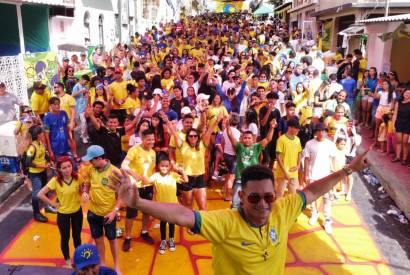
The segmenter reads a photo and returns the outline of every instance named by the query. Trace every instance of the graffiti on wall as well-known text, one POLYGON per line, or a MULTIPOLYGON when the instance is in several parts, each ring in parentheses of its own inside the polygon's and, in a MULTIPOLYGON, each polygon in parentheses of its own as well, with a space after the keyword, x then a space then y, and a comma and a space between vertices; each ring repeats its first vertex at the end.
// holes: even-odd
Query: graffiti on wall
POLYGON ((42 52, 38 53, 28 54, 23 55, 24 67, 27 83, 27 87, 32 87, 33 83, 39 81, 48 86, 48 87, 52 87, 55 83, 60 81, 60 77, 58 71, 58 66, 57 57, 56 53, 50 52, 42 52))

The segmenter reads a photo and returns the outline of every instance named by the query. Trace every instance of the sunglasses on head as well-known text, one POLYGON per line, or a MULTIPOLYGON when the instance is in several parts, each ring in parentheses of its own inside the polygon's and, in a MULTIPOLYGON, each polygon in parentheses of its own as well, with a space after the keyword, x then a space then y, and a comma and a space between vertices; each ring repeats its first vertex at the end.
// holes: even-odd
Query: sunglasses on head
POLYGON ((272 193, 265 193, 261 194, 257 193, 249 193, 251 194, 247 195, 247 201, 252 204, 256 204, 260 202, 262 199, 267 203, 269 204, 274 202, 275 198, 275 195, 272 193))

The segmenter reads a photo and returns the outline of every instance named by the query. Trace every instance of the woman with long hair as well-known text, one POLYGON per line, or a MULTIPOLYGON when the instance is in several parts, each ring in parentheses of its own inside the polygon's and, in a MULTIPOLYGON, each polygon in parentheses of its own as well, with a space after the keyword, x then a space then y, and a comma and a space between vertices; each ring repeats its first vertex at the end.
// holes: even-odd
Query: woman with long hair
POLYGON ((157 159, 159 159, 162 154, 164 154, 168 155, 168 147, 170 139, 170 137, 168 131, 163 122, 162 118, 159 113, 156 113, 152 116, 151 121, 151 125, 154 131, 154 137, 155 139, 154 148, 153 148, 157 155, 157 159))
POLYGON ((63 83, 65 87, 66 91, 66 93, 71 95, 73 87, 74 87, 77 82, 77 80, 74 75, 74 68, 71 66, 67 66, 64 73, 63 79, 63 83))
POLYGON ((228 115, 227 109, 225 107, 222 103, 222 99, 220 94, 215 94, 214 98, 213 98, 212 102, 209 106, 207 113, 207 119, 208 125, 210 125, 214 124, 217 120, 218 116, 223 115, 224 117, 228 115))
POLYGON ((321 84, 318 89, 314 94, 314 112, 317 113, 323 114, 326 102, 329 98, 328 95, 330 84, 330 82, 326 80, 324 80, 321 84))
POLYGON ((258 115, 255 109, 251 108, 246 112, 245 117, 245 122, 241 130, 242 133, 244 133, 248 131, 252 132, 253 140, 256 143, 258 141, 259 133, 259 128, 258 115))
POLYGON ((371 113, 372 105, 374 98, 373 96, 378 82, 377 74, 377 70, 374 66, 369 69, 369 75, 363 85, 361 91, 362 97, 361 104, 362 118, 362 122, 366 127, 370 127, 369 122, 371 117, 371 113))
POLYGON ((396 96, 391 85, 388 80, 383 80, 382 85, 380 90, 374 94, 375 99, 379 99, 379 104, 376 111, 375 118, 375 131, 374 133, 376 138, 378 137, 378 133, 380 124, 382 123, 382 119, 383 115, 388 113, 392 111, 394 109, 396 96))
POLYGON ((401 164, 405 165, 408 157, 409 147, 408 142, 410 134, 410 84, 407 84, 401 97, 399 101, 395 103, 394 113, 393 117, 393 121, 396 131, 396 141, 397 139, 396 148, 396 157, 391 161, 396 162, 401 160, 401 164))
POLYGON ((291 92, 292 101, 296 106, 295 113, 298 114, 302 108, 308 105, 309 93, 309 91, 302 82, 298 82, 294 91, 291 92))
POLYGON ((71 226, 73 240, 75 248, 81 245, 81 235, 83 220, 83 214, 81 206, 80 195, 81 186, 83 182, 82 178, 74 171, 72 162, 68 156, 64 156, 57 159, 57 176, 54 177, 39 191, 38 196, 41 200, 50 205, 54 206, 57 210, 57 223, 60 234, 60 244, 61 250, 67 265, 71 266, 69 249, 70 229, 71 226), (51 190, 56 192, 57 197, 57 201, 55 202, 49 199, 46 195, 51 190))
POLYGON ((141 144, 142 142, 141 138, 142 136, 142 132, 147 129, 151 127, 151 125, 150 121, 146 119, 141 119, 143 120, 140 120, 133 135, 130 137, 129 142, 129 146, 130 148, 135 145, 137 144, 141 144))

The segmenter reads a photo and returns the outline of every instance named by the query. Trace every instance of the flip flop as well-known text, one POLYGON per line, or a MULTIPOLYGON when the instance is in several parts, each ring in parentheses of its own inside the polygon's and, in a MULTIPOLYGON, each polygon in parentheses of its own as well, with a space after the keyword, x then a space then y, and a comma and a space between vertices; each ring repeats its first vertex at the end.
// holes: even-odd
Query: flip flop
POLYGON ((399 162, 400 162, 400 159, 396 158, 392 159, 394 160, 391 160, 392 163, 399 162))

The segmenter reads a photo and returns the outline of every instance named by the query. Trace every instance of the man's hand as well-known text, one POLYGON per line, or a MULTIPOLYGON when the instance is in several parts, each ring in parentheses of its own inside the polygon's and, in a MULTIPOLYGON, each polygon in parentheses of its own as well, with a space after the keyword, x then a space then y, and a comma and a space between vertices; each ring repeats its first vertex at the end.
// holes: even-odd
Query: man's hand
POLYGON ((117 213, 117 212, 118 211, 114 210, 112 211, 106 215, 104 217, 105 223, 108 224, 112 223, 116 217, 117 213))
POLYGON ((361 153, 356 156, 348 166, 349 168, 353 170, 353 172, 357 172, 362 170, 369 166, 366 157, 369 151, 373 149, 374 144, 368 148, 368 149, 361 153))
POLYGON ((90 198, 89 199, 89 194, 87 192, 83 192, 82 195, 82 200, 84 203, 88 203, 88 202, 90 198))
POLYGON ((139 195, 137 186, 131 183, 129 176, 125 170, 121 168, 120 172, 116 170, 113 171, 114 176, 110 176, 111 184, 108 186, 116 191, 119 199, 125 203, 128 206, 132 208, 136 208, 136 204, 137 205, 140 198, 139 195))

